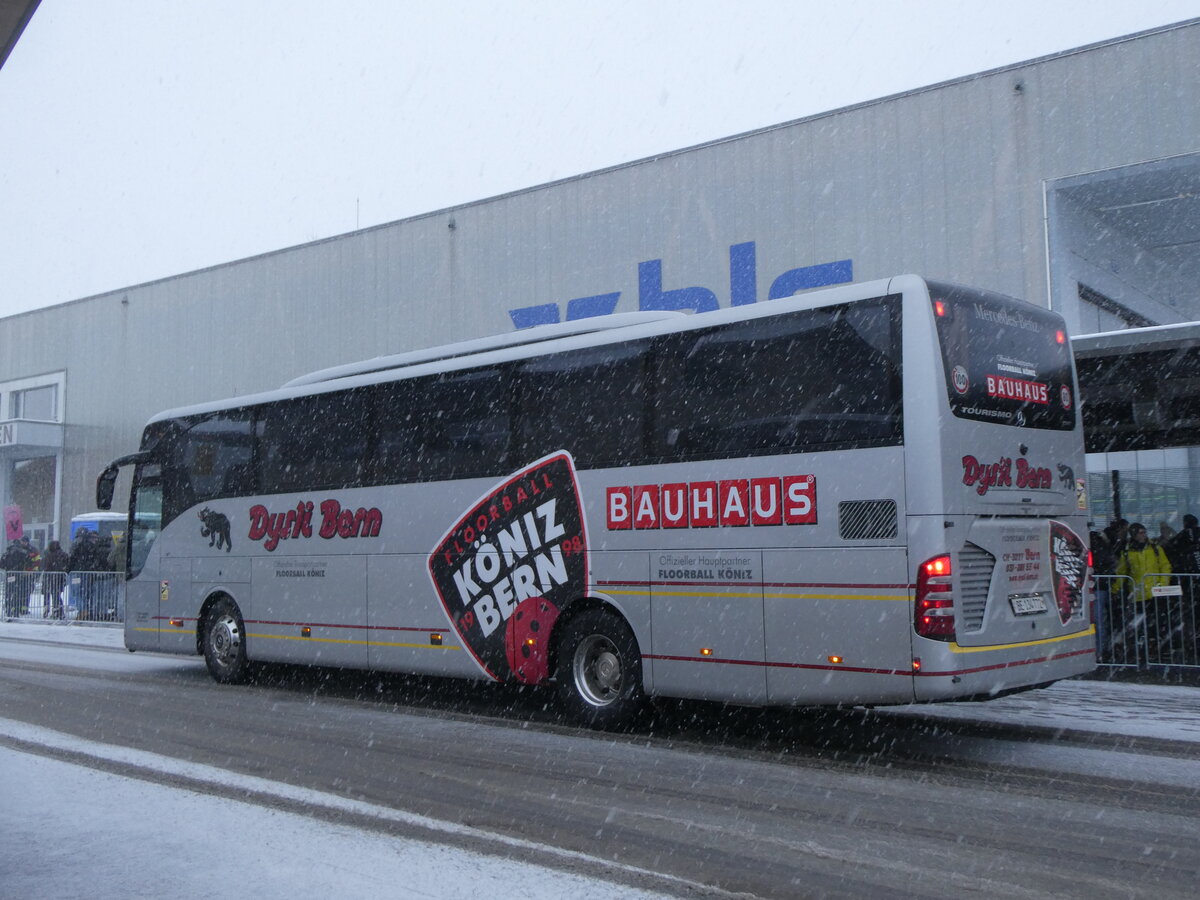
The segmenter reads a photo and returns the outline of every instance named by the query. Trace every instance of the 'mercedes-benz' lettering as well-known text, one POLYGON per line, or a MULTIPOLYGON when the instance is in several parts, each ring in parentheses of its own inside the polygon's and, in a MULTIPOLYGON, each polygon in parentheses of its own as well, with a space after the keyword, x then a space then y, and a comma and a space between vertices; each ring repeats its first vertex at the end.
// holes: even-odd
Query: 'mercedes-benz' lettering
POLYGON ((1036 320, 1017 311, 1012 311, 1005 309, 994 309, 975 302, 974 307, 975 316, 980 320, 1008 327, 1016 327, 1033 332, 1042 332, 1042 327, 1036 320))

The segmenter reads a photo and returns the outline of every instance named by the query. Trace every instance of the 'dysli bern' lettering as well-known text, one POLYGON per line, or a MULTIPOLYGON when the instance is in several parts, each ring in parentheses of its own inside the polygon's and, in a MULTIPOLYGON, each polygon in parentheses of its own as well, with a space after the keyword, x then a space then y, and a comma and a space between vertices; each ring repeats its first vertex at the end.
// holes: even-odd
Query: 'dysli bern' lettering
MULTIPOLYGON (((282 540, 313 537, 313 501, 300 501, 295 507, 283 512, 272 513, 263 504, 255 504, 249 511, 250 523, 247 537, 253 541, 263 541, 264 550, 274 551, 282 540)), ((338 538, 347 539, 379 536, 383 520, 382 512, 377 508, 359 508, 355 510, 344 508, 336 499, 327 499, 320 502, 321 523, 317 533, 320 538, 327 540, 338 538)))
MULTIPOLYGON (((984 496, 992 487, 1014 487, 1013 460, 1005 456, 994 463, 986 464, 980 463, 972 454, 962 457, 963 473, 962 483, 967 486, 974 486, 977 494, 984 496)), ((1023 458, 1017 458, 1016 463, 1016 487, 1020 489, 1041 490, 1051 489, 1053 482, 1051 470, 1045 467, 1035 467, 1023 458)))

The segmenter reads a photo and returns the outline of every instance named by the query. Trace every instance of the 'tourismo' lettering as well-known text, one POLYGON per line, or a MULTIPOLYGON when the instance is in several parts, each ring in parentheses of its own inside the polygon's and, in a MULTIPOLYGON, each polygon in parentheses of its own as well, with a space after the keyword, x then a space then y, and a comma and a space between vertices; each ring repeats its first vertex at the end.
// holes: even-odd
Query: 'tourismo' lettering
POLYGON ((606 523, 609 530, 754 526, 817 524, 815 475, 794 476, 610 487, 606 491, 606 523))

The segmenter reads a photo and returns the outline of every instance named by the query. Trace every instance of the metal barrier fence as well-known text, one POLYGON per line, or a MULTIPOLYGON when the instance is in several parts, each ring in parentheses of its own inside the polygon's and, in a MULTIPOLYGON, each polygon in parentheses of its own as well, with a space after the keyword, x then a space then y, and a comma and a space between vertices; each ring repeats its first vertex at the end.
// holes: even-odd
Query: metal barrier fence
POLYGON ((1130 576, 1095 576, 1095 618, 1097 630, 1097 661, 1102 665, 1141 669, 1164 667, 1200 668, 1200 574, 1149 574, 1139 587, 1130 576), (1157 580, 1167 580, 1170 584, 1154 585, 1157 580))
POLYGON ((115 572, 14 572, 0 572, 0 608, 7 619, 122 622, 124 618, 124 574, 115 572))

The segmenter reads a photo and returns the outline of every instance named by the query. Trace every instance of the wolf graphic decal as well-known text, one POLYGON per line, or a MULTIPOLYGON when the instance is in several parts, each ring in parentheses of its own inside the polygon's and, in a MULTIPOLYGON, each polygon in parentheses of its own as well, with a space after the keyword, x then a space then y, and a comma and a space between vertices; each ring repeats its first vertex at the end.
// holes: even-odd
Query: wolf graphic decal
POLYGON ((211 510, 206 507, 200 511, 198 515, 202 522, 201 533, 202 537, 209 537, 209 547, 224 548, 226 552, 230 551, 232 546, 229 520, 225 515, 211 510))

